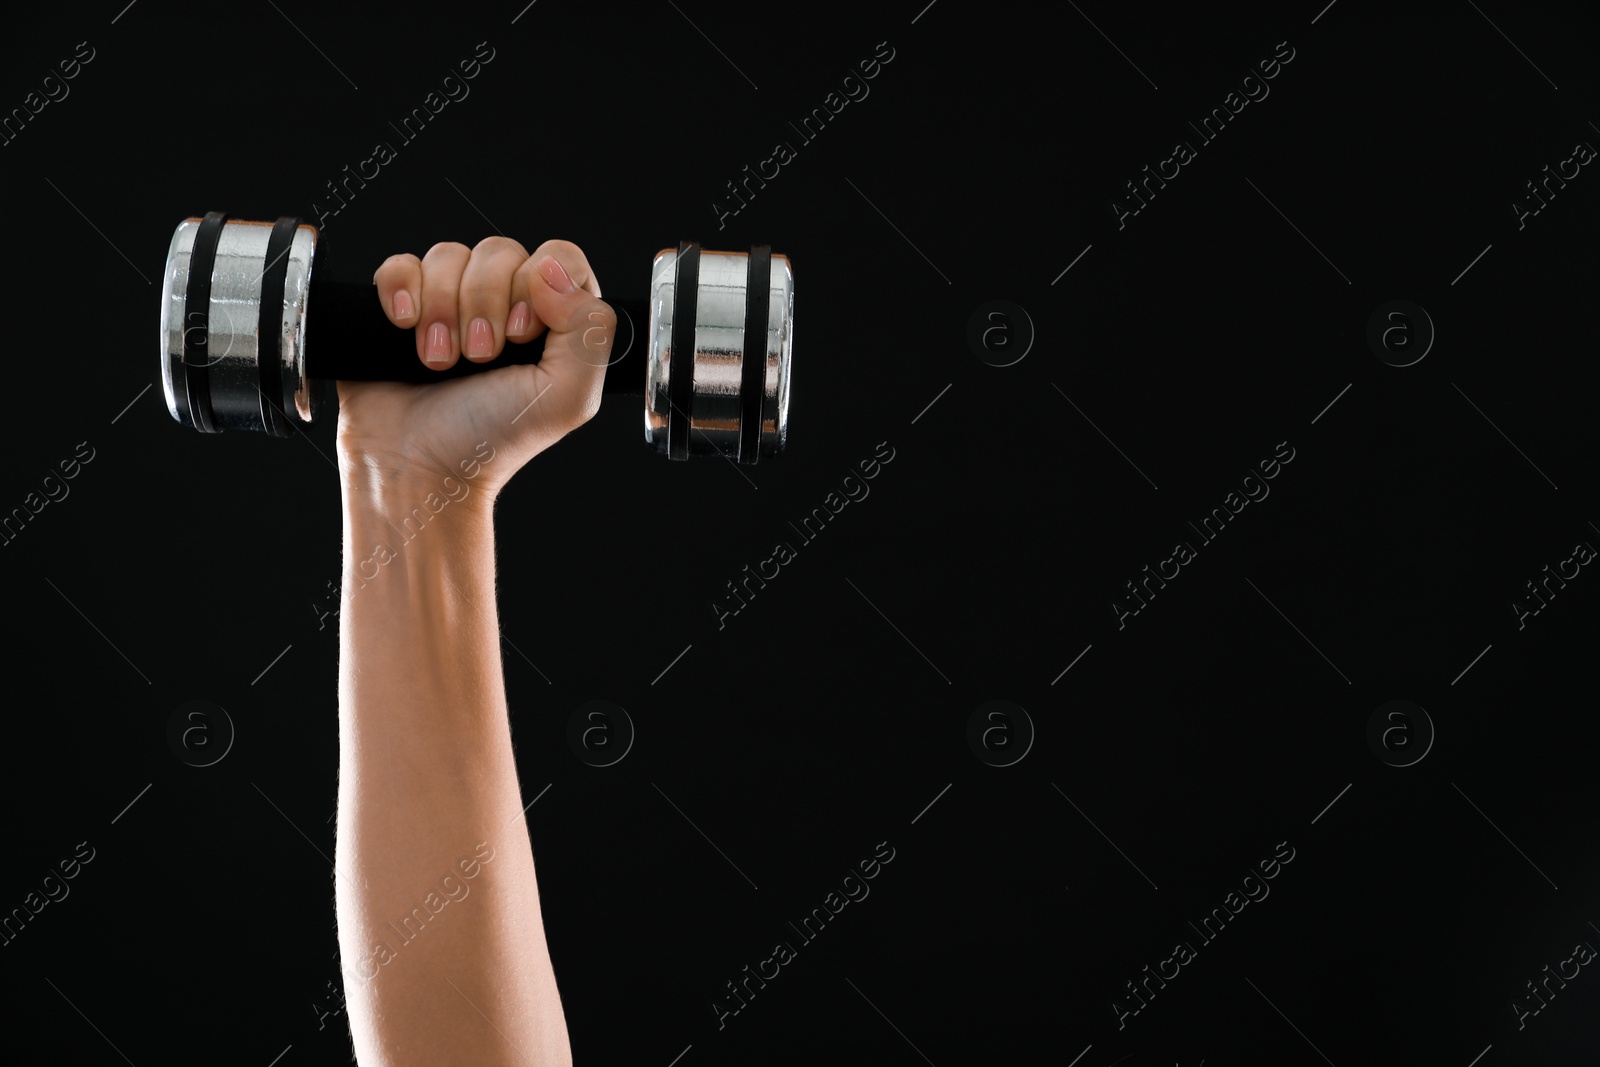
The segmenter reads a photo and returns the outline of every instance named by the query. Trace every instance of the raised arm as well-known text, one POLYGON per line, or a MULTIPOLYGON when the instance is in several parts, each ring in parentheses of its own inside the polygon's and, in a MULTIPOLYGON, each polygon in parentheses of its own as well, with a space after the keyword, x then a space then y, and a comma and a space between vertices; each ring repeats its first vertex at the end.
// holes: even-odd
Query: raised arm
POLYGON ((545 1066, 572 1062, 567 1032, 545 937, 534 867, 511 745, 495 597, 493 505, 500 488, 523 463, 595 413, 614 320, 580 249, 565 242, 548 242, 530 257, 517 242, 493 237, 469 251, 464 245, 436 245, 425 258, 393 256, 376 273, 378 296, 396 326, 417 329, 417 358, 442 369, 458 358, 493 359, 507 339, 525 342, 550 329, 542 362, 424 386, 340 382, 339 454, 343 491, 344 554, 340 643, 340 765, 335 897, 346 999, 357 1058, 364 1067, 465 1063, 545 1066))

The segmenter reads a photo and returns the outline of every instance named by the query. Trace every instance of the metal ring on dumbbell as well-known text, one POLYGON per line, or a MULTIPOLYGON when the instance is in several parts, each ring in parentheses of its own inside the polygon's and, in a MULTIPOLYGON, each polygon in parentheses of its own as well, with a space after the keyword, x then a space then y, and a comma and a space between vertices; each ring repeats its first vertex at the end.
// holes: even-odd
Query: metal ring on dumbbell
MULTIPOLYGON (((180 222, 169 245, 161 297, 162 379, 169 413, 180 423, 206 432, 245 428, 285 437, 293 426, 313 423, 321 407, 321 382, 340 379, 430 382, 538 359, 543 344, 507 345, 499 358, 483 364, 462 360, 445 372, 424 367, 415 357, 410 331, 398 331, 388 322, 369 284, 335 282, 312 271, 319 237, 315 228, 288 216, 273 224, 235 220, 215 212, 180 222)), ((793 273, 788 258, 757 245, 747 253, 702 250, 691 241, 654 257, 647 303, 609 300, 620 316, 604 391, 644 395, 644 438, 650 449, 676 459, 715 453, 747 463, 781 452, 786 444, 793 331, 793 273), (633 344, 631 324, 636 316, 647 321, 644 372, 619 370, 633 344), (687 362, 672 358, 679 351, 693 354, 687 362), (690 373, 674 373, 674 362, 690 373)))

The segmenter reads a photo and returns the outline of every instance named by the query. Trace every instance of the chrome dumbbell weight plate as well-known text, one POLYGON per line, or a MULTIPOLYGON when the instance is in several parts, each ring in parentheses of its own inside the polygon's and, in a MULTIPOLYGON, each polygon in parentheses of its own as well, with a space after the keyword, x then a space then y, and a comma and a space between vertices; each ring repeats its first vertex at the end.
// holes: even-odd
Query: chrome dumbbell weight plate
POLYGON ((752 463, 756 454, 780 453, 786 442, 790 358, 793 340, 793 275, 787 258, 758 247, 748 253, 706 252, 687 244, 658 254, 652 265, 645 395, 645 439, 653 450, 677 458, 708 449, 752 463), (693 371, 689 381, 673 381, 673 351, 693 350, 693 371))

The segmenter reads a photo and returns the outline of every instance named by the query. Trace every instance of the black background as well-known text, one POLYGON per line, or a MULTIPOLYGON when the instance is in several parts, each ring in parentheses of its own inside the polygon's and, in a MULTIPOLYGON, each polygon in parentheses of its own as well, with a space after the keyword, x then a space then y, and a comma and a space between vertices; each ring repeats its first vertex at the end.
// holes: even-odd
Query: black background
POLYGON ((635 401, 616 402, 516 477, 498 506, 499 599, 514 736, 551 946, 577 1061, 595 1063, 1499 1064, 1593 1064, 1600 980, 1585 969, 1519 1029, 1513 1001, 1583 940, 1597 945, 1593 577, 1588 566, 1520 629, 1511 599, 1584 540, 1596 545, 1593 298, 1599 178, 1588 165, 1520 229, 1511 202, 1582 140, 1597 145, 1593 5, 1311 3, 1247 7, 892 5, 510 4, 343 9, 291 0, 234 6, 119 2, 8 12, 0 109, 10 111, 85 40, 95 57, 0 153, 8 221, 6 514, 86 440, 95 457, 0 555, 8 622, 5 914, 83 840, 96 851, 69 888, 2 947, 13 1043, 32 1042, 58 1062, 347 1062, 329 863, 337 769, 335 618, 318 614, 341 565, 332 419, 297 440, 184 431, 164 412, 154 342, 162 257, 177 221, 216 208, 243 219, 302 213, 485 40, 494 61, 322 229, 341 269, 360 279, 388 253, 491 234, 576 240, 609 294, 642 296, 650 256, 686 236, 718 249, 765 241, 793 260, 799 289, 789 451, 752 469, 646 455, 635 401), (1123 629, 1110 602, 1283 441, 1295 459, 1123 629), (1285 40, 1295 58, 1122 230, 1110 202, 1285 40), (711 1003, 883 841, 895 860, 722 1029, 711 1003), (885 441, 894 460, 721 631, 711 602, 885 441), (895 57, 723 230, 710 203, 886 40, 895 57), (565 741, 570 712, 595 697, 627 708, 638 734, 625 760, 602 770, 581 763, 565 741), (1424 306, 1438 336, 1420 363, 1390 367, 1366 343, 1368 315, 1394 298, 1424 306), (1024 707, 1038 735, 1019 763, 988 767, 966 743, 973 709, 998 698, 1024 707), (167 744, 168 718, 194 698, 223 706, 238 735, 220 763, 188 767, 167 744), (1425 707, 1437 735, 1420 763, 1388 767, 1367 743, 1368 717, 1394 698, 1425 707), (1020 363, 991 367, 967 345, 969 316, 995 298, 1024 307, 1037 337, 1020 363), (1189 931, 1282 841, 1295 857, 1212 945, 1189 931), (1199 956, 1120 1029, 1112 1001, 1183 939, 1199 956))

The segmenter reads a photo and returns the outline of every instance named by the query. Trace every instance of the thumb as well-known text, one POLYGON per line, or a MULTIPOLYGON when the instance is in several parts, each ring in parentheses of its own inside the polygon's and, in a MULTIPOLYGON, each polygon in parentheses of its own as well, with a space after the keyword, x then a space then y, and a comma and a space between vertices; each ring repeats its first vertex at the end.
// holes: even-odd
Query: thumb
POLYGON ((563 408, 570 403, 583 412, 577 423, 585 422, 598 409, 605 370, 609 361, 617 320, 615 311, 598 296, 599 286, 581 251, 565 243, 551 242, 551 252, 532 260, 533 269, 527 275, 527 296, 535 316, 549 331, 539 365, 554 390, 560 393, 563 408))

